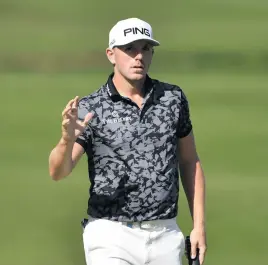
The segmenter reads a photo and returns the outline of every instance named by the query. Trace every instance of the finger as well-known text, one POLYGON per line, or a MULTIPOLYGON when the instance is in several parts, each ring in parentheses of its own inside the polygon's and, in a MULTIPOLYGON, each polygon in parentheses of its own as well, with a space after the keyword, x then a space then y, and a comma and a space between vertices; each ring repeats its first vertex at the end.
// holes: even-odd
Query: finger
POLYGON ((70 111, 71 110, 71 106, 67 107, 66 107, 62 113, 62 116, 65 117, 70 111))
POLYGON ((88 113, 85 117, 84 122, 83 122, 85 126, 87 126, 89 121, 92 119, 93 115, 93 113, 88 113))
POLYGON ((78 104, 79 98, 77 95, 74 99, 73 103, 72 104, 72 109, 71 110, 72 114, 76 115, 78 111, 78 104))
POLYGON ((71 110, 71 106, 72 106, 74 100, 73 99, 69 101, 64 110, 62 113, 62 116, 64 116, 67 112, 71 110))
POLYGON ((193 241, 192 243, 191 241, 191 258, 194 259, 196 258, 196 253, 197 255, 196 251, 197 253, 197 243, 193 241))
POLYGON ((77 118, 75 114, 76 113, 73 113, 70 111, 66 113, 63 118, 64 119, 76 120, 77 118))
POLYGON ((205 258, 206 248, 204 247, 200 247, 199 256, 200 264, 203 264, 205 258))
POLYGON ((71 107, 74 101, 74 99, 73 99, 69 101, 65 108, 71 107))
POLYGON ((74 99, 73 106, 71 107, 77 109, 79 100, 79 98, 77 95, 74 99))
POLYGON ((62 125, 64 128, 70 123, 70 119, 65 119, 64 121, 63 119, 62 125))

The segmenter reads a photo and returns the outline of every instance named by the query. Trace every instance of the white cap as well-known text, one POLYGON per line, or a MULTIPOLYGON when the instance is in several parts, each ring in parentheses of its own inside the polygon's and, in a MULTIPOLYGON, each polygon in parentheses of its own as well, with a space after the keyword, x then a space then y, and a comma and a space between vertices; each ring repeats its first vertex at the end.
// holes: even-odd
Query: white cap
POLYGON ((159 46, 160 44, 159 42, 154 39, 153 38, 153 33, 151 25, 144 21, 137 18, 131 18, 123 20, 122 20, 118 22, 117 23, 110 31, 109 36, 109 48, 112 48, 116 46, 122 46, 137 40, 147 40, 154 46, 159 46))

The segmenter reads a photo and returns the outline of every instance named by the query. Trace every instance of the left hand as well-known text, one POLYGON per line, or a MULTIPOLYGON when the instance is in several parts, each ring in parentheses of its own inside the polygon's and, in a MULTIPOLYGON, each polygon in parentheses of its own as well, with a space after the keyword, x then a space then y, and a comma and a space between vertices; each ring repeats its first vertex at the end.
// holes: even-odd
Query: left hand
POLYGON ((206 235, 205 228, 194 228, 191 233, 190 235, 191 247, 191 256, 193 260, 196 256, 197 252, 197 248, 199 248, 199 256, 200 264, 203 264, 204 261, 207 248, 206 239, 206 235))

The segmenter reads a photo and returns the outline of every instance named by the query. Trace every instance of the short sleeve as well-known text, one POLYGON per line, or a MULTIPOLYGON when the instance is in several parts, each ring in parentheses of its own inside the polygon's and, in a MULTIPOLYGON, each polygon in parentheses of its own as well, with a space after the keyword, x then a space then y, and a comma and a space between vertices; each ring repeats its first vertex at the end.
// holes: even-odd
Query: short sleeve
MULTIPOLYGON (((86 128, 84 132, 76 139, 76 142, 80 144, 84 149, 86 151, 91 145, 92 129, 91 131, 90 124, 86 127, 86 128)), ((84 98, 79 101, 78 108, 78 118, 80 121, 84 121, 85 117, 89 111, 88 110, 86 99, 84 98)))
POLYGON ((192 129, 192 123, 190 117, 190 115, 189 104, 185 94, 181 90, 181 97, 180 108, 179 119, 177 129, 177 137, 180 138, 186 137, 191 131, 192 129))

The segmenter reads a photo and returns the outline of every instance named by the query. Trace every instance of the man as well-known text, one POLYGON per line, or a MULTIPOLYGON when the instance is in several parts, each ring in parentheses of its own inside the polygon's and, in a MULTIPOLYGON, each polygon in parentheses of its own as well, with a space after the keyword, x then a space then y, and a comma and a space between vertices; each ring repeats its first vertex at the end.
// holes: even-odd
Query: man
POLYGON ((187 99, 180 87, 149 78, 148 73, 155 47, 161 44, 153 38, 152 28, 148 23, 134 17, 118 22, 111 30, 109 36, 109 46, 106 51, 107 57, 113 66, 113 72, 106 83, 97 91, 80 99, 76 97, 69 102, 62 113, 62 137, 50 154, 49 163, 50 174, 54 180, 60 180, 70 174, 83 154, 87 153, 89 178, 91 183, 87 212, 89 217, 84 227, 83 238, 86 262, 91 265, 139 265, 143 264, 158 265, 181 265, 184 251, 184 236, 176 222, 179 183, 178 174, 180 172, 182 182, 188 201, 193 220, 193 229, 191 233, 192 255, 196 256, 196 249, 200 248, 200 262, 203 263, 206 249, 205 220, 205 179, 195 146, 187 99))

